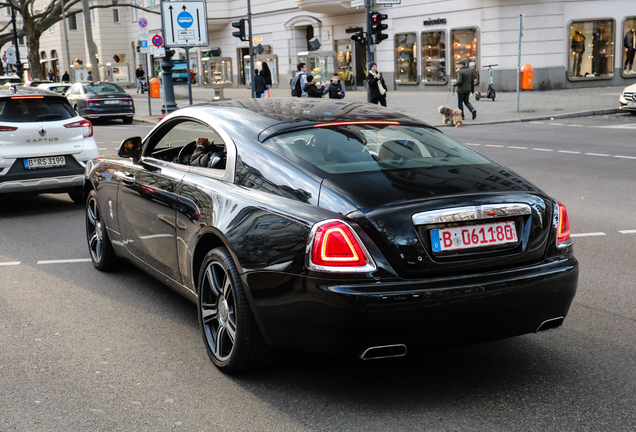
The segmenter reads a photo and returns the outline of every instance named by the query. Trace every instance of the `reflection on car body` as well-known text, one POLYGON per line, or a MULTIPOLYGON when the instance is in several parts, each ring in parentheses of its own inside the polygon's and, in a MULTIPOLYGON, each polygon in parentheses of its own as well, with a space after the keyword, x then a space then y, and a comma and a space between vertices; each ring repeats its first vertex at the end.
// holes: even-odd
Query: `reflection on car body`
POLYGON ((507 168, 449 138, 436 129, 400 113, 361 103, 301 100, 292 98, 229 101, 182 109, 166 117, 147 137, 124 140, 117 157, 96 158, 86 170, 86 223, 89 248, 95 267, 105 270, 124 257, 196 303, 205 347, 213 363, 223 371, 236 372, 270 364, 283 347, 339 355, 354 355, 366 359, 398 356, 435 346, 497 339, 558 327, 563 322, 576 290, 579 266, 573 255, 565 207, 507 168), (227 164, 222 168, 193 167, 187 163, 198 137, 211 139, 225 152, 227 164))

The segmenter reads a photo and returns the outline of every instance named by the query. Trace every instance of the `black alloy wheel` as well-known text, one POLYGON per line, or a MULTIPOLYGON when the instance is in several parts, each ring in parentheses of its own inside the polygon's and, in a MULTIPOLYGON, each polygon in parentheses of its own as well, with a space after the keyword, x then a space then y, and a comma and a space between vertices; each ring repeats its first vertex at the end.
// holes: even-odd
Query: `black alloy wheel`
POLYGON ((86 230, 88 247, 93 265, 99 270, 105 271, 113 268, 118 260, 115 254, 106 229, 99 207, 95 191, 93 189, 87 197, 86 206, 86 230))
POLYGON ((208 252, 202 264, 198 284, 199 323, 206 349, 211 360, 221 371, 230 373, 244 371, 266 366, 275 360, 277 352, 266 344, 254 319, 235 264, 228 250, 224 246, 208 252))

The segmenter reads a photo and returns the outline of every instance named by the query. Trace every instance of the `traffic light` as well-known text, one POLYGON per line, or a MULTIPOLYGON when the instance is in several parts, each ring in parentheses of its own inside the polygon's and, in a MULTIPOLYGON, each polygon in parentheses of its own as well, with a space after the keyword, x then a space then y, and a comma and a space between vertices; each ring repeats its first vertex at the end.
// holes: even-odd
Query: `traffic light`
POLYGON ((356 34, 352 35, 350 39, 355 42, 359 44, 365 45, 367 44, 367 40, 365 36, 365 34, 362 27, 353 27, 355 28, 350 28, 346 29, 346 33, 354 33, 356 34))
POLYGON ((239 30, 232 33, 233 36, 238 38, 242 41, 247 41, 246 31, 245 29, 247 21, 247 19, 240 19, 240 20, 236 22, 232 22, 232 27, 238 28, 239 30))
POLYGON ((388 25, 381 22, 387 19, 387 15, 375 11, 371 11, 371 27, 370 32, 373 38, 373 42, 376 44, 380 44, 384 40, 388 38, 388 35, 382 33, 387 29, 388 25))

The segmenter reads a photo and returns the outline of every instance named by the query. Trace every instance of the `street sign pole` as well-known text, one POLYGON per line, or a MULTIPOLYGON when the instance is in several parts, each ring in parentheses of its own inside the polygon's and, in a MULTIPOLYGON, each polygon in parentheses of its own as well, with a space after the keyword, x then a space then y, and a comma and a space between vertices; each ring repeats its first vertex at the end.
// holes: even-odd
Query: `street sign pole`
POLYGON ((190 107, 193 103, 192 94, 190 64, 190 53, 189 55, 190 47, 188 46, 186 47, 185 48, 186 55, 187 69, 187 77, 188 87, 189 101, 190 107))
POLYGON ((255 66, 254 62, 253 41, 252 30, 251 7, 251 1, 247 0, 247 6, 248 26, 249 42, 250 64, 250 73, 252 74, 251 81, 251 97, 255 99, 255 89, 254 70, 255 66))
MULTIPOLYGON (((161 63, 163 88, 164 92, 164 102, 161 108, 161 112, 164 114, 168 114, 178 109, 178 107, 175 101, 172 73, 173 65, 172 59, 173 51, 167 47, 165 57, 163 57, 161 63)), ((166 17, 164 14, 164 7, 165 1, 161 0, 162 31, 162 35, 166 36, 166 17)), ((154 44, 159 39, 157 34, 153 39, 153 43, 155 46, 162 46, 164 41, 162 37, 160 45, 154 44)))
POLYGON ((146 53, 145 56, 145 61, 147 68, 147 74, 146 72, 148 86, 147 91, 148 100, 148 104, 149 116, 152 116, 151 100, 150 89, 150 71, 151 73, 150 64, 149 57, 150 57, 148 53, 146 53))
MULTIPOLYGON (((367 59, 367 77, 370 70, 369 65, 373 60, 373 51, 374 53, 373 39, 371 33, 371 9, 373 6, 373 0, 365 0, 366 20, 366 35, 367 43, 366 47, 367 59)), ((367 84, 367 102, 371 102, 370 88, 367 84)))

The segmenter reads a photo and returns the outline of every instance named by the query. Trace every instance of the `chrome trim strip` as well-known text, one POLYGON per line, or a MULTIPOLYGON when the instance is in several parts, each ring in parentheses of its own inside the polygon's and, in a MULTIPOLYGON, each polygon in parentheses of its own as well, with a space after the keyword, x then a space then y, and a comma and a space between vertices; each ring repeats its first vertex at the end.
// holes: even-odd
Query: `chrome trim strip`
POLYGON ((422 225, 439 223, 460 222, 475 220, 513 216, 531 215, 531 208, 528 204, 514 203, 506 204, 489 204, 478 206, 457 207, 453 208, 423 212, 412 215, 412 220, 414 225, 422 225))
POLYGON ((40 191, 53 190, 73 186, 81 186, 84 182, 84 174, 77 175, 34 179, 0 182, 0 192, 19 192, 40 191))

